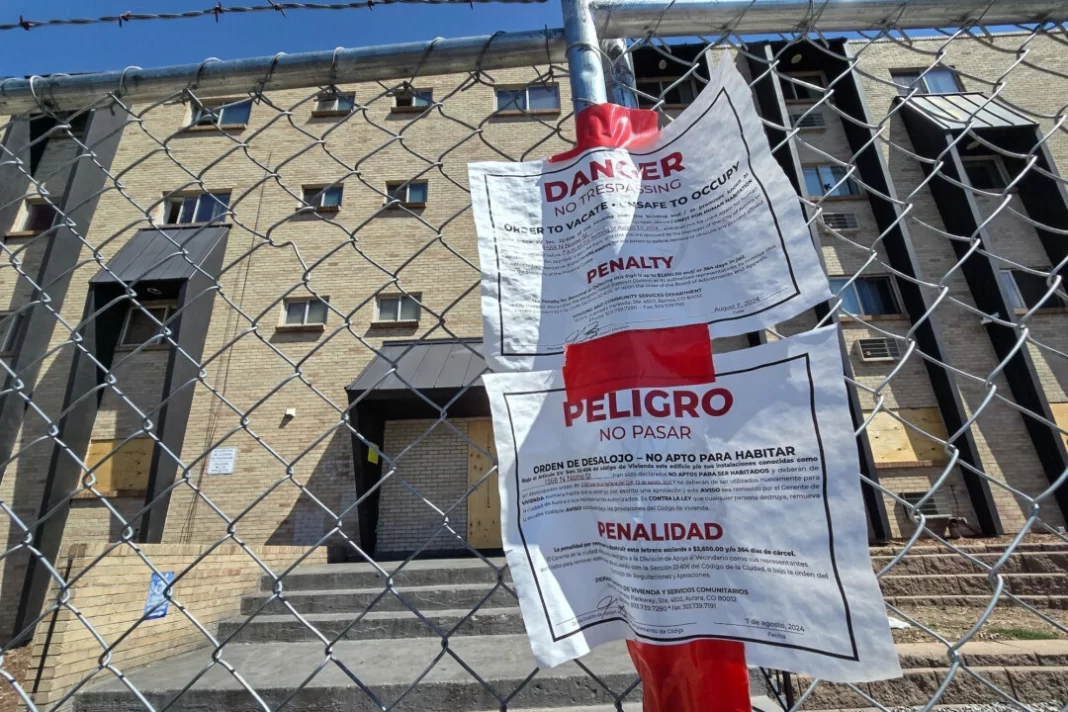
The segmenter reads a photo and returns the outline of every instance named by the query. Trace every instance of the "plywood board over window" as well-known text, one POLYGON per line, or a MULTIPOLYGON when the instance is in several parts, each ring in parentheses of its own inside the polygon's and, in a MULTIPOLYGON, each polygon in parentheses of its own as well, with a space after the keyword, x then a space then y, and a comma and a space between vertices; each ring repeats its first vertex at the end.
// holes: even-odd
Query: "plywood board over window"
MULTIPOLYGON (((1054 422, 1058 425, 1061 430, 1068 432, 1068 403, 1051 403, 1050 405, 1054 418, 1054 422)), ((1065 442, 1068 447, 1068 435, 1061 434, 1065 442)))
MULTIPOLYGON (((903 408, 895 411, 898 417, 911 423, 923 432, 919 432, 906 426, 886 411, 880 411, 868 425, 867 431, 876 466, 882 468, 926 467, 943 464, 949 460, 941 442, 949 438, 938 408, 903 408), (928 432, 933 438, 923 434, 928 432)), ((865 419, 871 414, 867 411, 865 419)))
MULTIPOLYGON (((154 442, 151 438, 145 437, 124 441, 124 439, 95 439, 90 442, 85 462, 89 468, 95 468, 94 473, 96 478, 95 489, 106 497, 127 496, 144 496, 147 487, 154 442)), ((77 498, 96 498, 92 492, 85 491, 78 493, 77 498)))
MULTIPOLYGON (((470 545, 478 549, 498 549, 502 547, 502 536, 500 518, 500 503, 497 472, 493 472, 468 496, 467 511, 467 540, 470 545)), ((468 485, 472 486, 479 482, 494 465, 493 460, 481 451, 487 452, 496 457, 492 424, 489 420, 470 421, 468 435, 473 444, 481 448, 469 447, 468 464, 468 485)))

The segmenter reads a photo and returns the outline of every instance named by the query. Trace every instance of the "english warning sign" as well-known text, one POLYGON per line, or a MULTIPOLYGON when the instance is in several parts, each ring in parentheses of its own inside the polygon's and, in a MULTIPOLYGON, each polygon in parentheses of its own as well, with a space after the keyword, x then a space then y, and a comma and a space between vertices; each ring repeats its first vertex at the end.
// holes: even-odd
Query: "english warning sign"
POLYGON ((494 370, 554 369, 562 364, 564 346, 620 331, 708 323, 712 337, 737 335, 780 323, 831 296, 795 192, 772 155, 746 83, 729 59, 721 62, 697 100, 646 146, 632 149, 593 148, 565 162, 475 163, 468 167, 481 264, 485 359, 494 370))

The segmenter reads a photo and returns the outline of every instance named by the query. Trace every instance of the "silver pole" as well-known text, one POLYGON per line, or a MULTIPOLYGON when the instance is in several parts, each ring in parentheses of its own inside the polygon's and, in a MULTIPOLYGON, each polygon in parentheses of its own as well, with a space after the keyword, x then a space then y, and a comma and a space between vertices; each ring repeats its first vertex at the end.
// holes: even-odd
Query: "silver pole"
POLYGON ((631 108, 638 108, 637 96, 634 92, 635 80, 632 58, 626 51, 626 42, 621 39, 601 41, 602 54, 609 99, 612 103, 631 108))
POLYGON ((1017 24, 1068 19, 1068 3, 1061 0, 846 0, 674 0, 590 0, 598 36, 605 38, 641 37, 651 32, 664 36, 716 35, 729 28, 734 32, 750 34, 804 31, 815 26, 822 31, 856 31, 892 26, 907 29, 942 27, 959 27, 973 21, 986 25, 1017 24))
POLYGON ((564 33, 567 44, 567 56, 574 111, 577 114, 592 104, 606 103, 607 99, 598 40, 589 9, 589 0, 560 0, 564 23, 564 33))
POLYGON ((14 115, 46 108, 59 111, 81 109, 92 106, 113 92, 129 102, 144 103, 172 97, 188 87, 203 96, 242 94, 259 90, 264 91, 372 81, 404 79, 420 74, 442 74, 541 65, 563 61, 565 54, 564 31, 547 30, 377 46, 331 50, 224 61, 212 59, 196 64, 144 69, 133 67, 122 71, 0 80, 0 115, 14 115))

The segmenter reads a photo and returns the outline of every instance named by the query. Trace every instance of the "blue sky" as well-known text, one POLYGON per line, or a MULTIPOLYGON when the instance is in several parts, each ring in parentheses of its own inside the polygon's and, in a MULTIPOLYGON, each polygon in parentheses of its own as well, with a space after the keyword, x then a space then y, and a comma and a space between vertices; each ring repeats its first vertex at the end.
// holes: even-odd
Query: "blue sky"
MULTIPOLYGON (((378 44, 428 40, 438 36, 457 37, 562 26, 558 0, 535 4, 484 4, 448 6, 396 5, 338 11, 292 10, 283 17, 277 12, 223 16, 217 25, 212 18, 141 21, 123 25, 62 26, 0 32, 0 76, 120 69, 132 65, 145 67, 194 62, 213 56, 225 59, 378 44)), ((129 11, 144 13, 184 11, 211 7, 216 0, 0 0, 0 24, 17 22, 20 15, 33 20, 111 15, 129 11)), ((222 0, 223 5, 269 4, 264 0, 222 0)))

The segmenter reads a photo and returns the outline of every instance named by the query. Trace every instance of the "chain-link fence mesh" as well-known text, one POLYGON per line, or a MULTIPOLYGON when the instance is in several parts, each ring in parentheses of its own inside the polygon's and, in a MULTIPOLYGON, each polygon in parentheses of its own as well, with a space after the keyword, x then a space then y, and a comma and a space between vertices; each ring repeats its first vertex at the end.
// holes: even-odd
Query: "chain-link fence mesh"
MULTIPOLYGON (((528 66, 483 65, 496 36, 441 69, 431 42, 408 78, 334 84, 326 71, 300 88, 266 90, 285 68, 265 65, 260 85, 205 93, 196 73, 164 95, 140 102, 124 83, 97 84, 77 108, 55 101, 44 79, 30 80, 36 111, 6 118, 0 160, 0 229, 5 230, 0 334, 5 382, 0 397, 0 506, 4 528, 0 606, 7 700, 43 709, 302 708, 348 705, 351 709, 640 709, 640 686, 623 648, 610 646, 551 672, 533 666, 501 548, 493 440, 481 386, 479 267, 467 183, 469 161, 541 158, 573 147, 571 96, 558 33, 543 33, 544 62, 528 66)), ((1068 91, 1068 47, 1062 26, 1051 24, 912 32, 889 25, 823 32, 818 15, 784 18, 780 36, 745 36, 743 12, 713 36, 680 37, 658 25, 603 52, 614 77, 635 77, 614 95, 672 119, 696 96, 723 55, 748 77, 775 154, 800 196, 838 299, 767 333, 716 341, 717 353, 840 322, 876 567, 891 616, 910 625, 894 631, 907 675, 899 681, 846 686, 771 676, 767 693, 786 708, 892 707, 987 702, 1034 709, 1064 704, 1068 592, 1068 473, 1068 296, 1061 278, 1068 256, 1068 197, 1055 165, 1068 163, 1063 111, 1068 91)))

